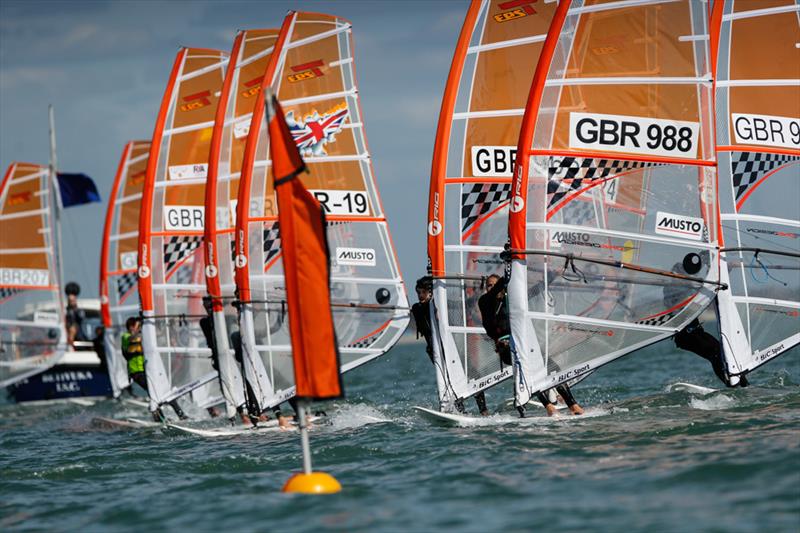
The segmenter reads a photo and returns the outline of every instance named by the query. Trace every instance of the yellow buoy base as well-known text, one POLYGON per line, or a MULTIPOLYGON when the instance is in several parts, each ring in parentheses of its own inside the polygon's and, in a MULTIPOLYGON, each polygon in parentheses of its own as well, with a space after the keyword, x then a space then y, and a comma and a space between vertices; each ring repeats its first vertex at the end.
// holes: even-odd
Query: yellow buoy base
POLYGON ((329 474, 322 472, 313 472, 309 474, 298 473, 289 478, 281 492, 290 493, 319 494, 329 494, 341 492, 341 485, 334 477, 329 474))

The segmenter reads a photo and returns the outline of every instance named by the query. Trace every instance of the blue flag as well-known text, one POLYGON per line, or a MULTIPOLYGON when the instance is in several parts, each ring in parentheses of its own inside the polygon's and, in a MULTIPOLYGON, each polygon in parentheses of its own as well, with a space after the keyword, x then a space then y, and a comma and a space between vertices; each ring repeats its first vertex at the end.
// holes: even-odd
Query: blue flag
POLYGON ((59 173, 57 174, 62 203, 63 208, 95 202, 102 202, 95 184, 90 177, 82 173, 59 173))

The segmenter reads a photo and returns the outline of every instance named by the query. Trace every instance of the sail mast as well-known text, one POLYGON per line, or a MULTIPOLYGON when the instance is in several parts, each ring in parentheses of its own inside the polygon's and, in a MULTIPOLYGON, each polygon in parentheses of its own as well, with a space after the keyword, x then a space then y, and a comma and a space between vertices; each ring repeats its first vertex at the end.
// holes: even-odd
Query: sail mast
POLYGON ((63 299, 61 286, 64 282, 62 247, 61 216, 63 206, 57 174, 57 163, 56 140, 54 111, 54 107, 51 103, 48 107, 49 123, 50 159, 49 167, 50 181, 55 200, 52 207, 54 215, 55 232, 56 240, 55 260, 57 264, 58 279, 55 285, 59 286, 59 301, 63 304, 63 299))

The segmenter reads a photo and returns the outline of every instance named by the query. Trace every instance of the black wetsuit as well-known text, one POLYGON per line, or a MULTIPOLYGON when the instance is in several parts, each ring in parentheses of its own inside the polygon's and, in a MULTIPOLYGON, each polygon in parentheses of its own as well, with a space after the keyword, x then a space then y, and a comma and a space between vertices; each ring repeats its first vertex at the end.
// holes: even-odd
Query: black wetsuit
POLYGON ((216 339, 212 318, 209 315, 200 319, 199 324, 205 338, 207 346, 211 351, 212 366, 214 370, 219 370, 219 363, 216 339))
MULTIPOLYGON (((682 330, 676 333, 674 337, 675 344, 679 348, 696 354, 710 362, 715 374, 726 386, 731 387, 728 376, 722 356, 721 346, 717 338, 705 331, 699 320, 695 319, 682 330)), ((663 300, 665 308, 670 309, 680 304, 692 295, 694 291, 690 287, 676 284, 665 286, 663 292, 663 300)), ((673 267, 673 272, 685 274, 682 263, 676 263, 673 267)), ((744 387, 748 385, 747 378, 743 374, 738 385, 744 387)))
POLYGON ((82 327, 85 316, 85 311, 74 306, 67 305, 65 313, 67 331, 74 325, 76 328, 76 335, 74 340, 79 341, 85 341, 87 340, 82 327))
POLYGON ((262 411, 259 405, 255 394, 247 378, 244 370, 243 349, 240 331, 235 331, 230 334, 231 345, 234 351, 235 359, 240 366, 245 384, 245 389, 246 407, 249 414, 254 417, 258 417, 262 411))
MULTIPOLYGON (((426 302, 418 302, 412 305, 411 312, 415 322, 417 333, 417 339, 420 335, 425 339, 426 345, 426 351, 432 363, 434 363, 433 350, 432 328, 430 318, 430 300, 426 302)), ((480 412, 483 413, 488 411, 484 392, 480 391, 473 396, 480 412)), ((466 411, 463 400, 459 399, 454 403, 457 410, 462 413, 466 411)))
POLYGON ((100 361, 100 371, 108 374, 108 369, 104 339, 105 331, 103 330, 92 341, 94 350, 98 357, 100 361))
MULTIPOLYGON (((510 320, 508 312, 507 299, 506 294, 501 298, 497 298, 506 288, 506 280, 502 277, 495 284, 490 291, 481 296, 478 303, 484 328, 488 335, 495 343, 495 348, 503 364, 512 365, 512 360, 510 346, 510 320)), ((568 385, 564 383, 556 387, 557 392, 561 395, 568 407, 577 404, 568 385)), ((544 392, 536 392, 537 398, 545 407, 552 403, 544 392)))
POLYGON ((511 355, 509 336, 510 336, 510 321, 507 308, 507 300, 505 296, 497 298, 506 288, 506 279, 500 278, 491 289, 479 298, 478 303, 483 326, 487 334, 495 342, 495 349, 499 356, 502 364, 509 366, 513 363, 511 355))
POLYGON ((430 318, 430 301, 426 302, 418 302, 412 305, 411 312, 416 326, 417 338, 421 336, 425 339, 426 345, 426 352, 433 364, 432 334, 432 330, 430 318))

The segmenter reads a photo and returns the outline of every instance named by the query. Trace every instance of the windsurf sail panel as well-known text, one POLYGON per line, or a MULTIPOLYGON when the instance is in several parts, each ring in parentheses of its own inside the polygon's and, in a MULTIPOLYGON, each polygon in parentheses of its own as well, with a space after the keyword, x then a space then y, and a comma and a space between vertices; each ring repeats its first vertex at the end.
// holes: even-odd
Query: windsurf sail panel
MULTIPOLYGON (((393 346, 408 324, 408 308, 404 287, 374 177, 366 140, 355 75, 351 23, 338 17, 323 14, 290 12, 283 22, 274 51, 261 83, 262 95, 270 86, 282 103, 290 129, 310 171, 298 177, 324 207, 327 219, 327 236, 331 254, 331 300, 343 372, 378 357, 393 346)), ((247 378, 261 408, 274 406, 294 395, 294 377, 286 305, 286 296, 274 186, 270 171, 269 144, 263 99, 259 99, 250 127, 242 169, 237 208, 235 243, 236 282, 240 297, 239 316, 247 378)))
POLYGON ((235 289, 233 257, 235 216, 242 160, 255 102, 262 97, 260 86, 277 38, 278 30, 245 30, 236 35, 220 97, 210 147, 208 178, 206 185, 204 240, 205 246, 205 277, 208 293, 211 298, 214 331, 220 358, 219 366, 220 378, 226 398, 238 408, 245 403, 243 375, 231 348, 241 346, 236 309, 232 306, 235 289))
POLYGON ((722 252, 721 277, 731 288, 718 294, 718 308, 724 360, 729 374, 735 376, 751 371, 800 343, 800 184, 800 5, 792 0, 758 1, 732 0, 715 4, 711 25, 717 30, 712 36, 718 44, 716 73, 717 146, 720 176, 719 202, 722 252))
POLYGON ((100 267, 100 289, 101 315, 105 329, 104 341, 108 370, 114 397, 118 397, 123 389, 130 385, 126 361, 121 352, 121 336, 126 330, 126 319, 139 314, 139 297, 137 287, 137 257, 140 209, 150 147, 150 141, 131 141, 125 146, 112 187, 104 227, 100 267))
POLYGON ((29 163, 11 163, 0 184, 0 301, 0 387, 4 387, 49 368, 58 362, 64 354, 67 344, 64 310, 61 299, 58 260, 56 250, 55 218, 56 200, 53 181, 48 167, 29 163))
POLYGON ((205 187, 207 176, 209 151, 217 106, 228 60, 227 52, 183 47, 177 55, 160 108, 151 144, 145 177, 139 223, 138 266, 138 286, 143 318, 142 335, 151 408, 191 392, 194 405, 205 406, 221 400, 216 370, 199 321, 206 316, 202 299, 206 292, 203 253, 199 250, 203 240, 205 187))
POLYGON ((632 351, 672 335, 695 318, 709 303, 718 284, 716 215, 716 165, 713 141, 712 77, 709 57, 708 18, 705 3, 687 0, 651 3, 634 0, 595 2, 575 0, 559 3, 534 75, 520 133, 509 215, 510 275, 508 294, 514 362, 516 401, 521 406, 535 393, 575 378, 632 351))
POLYGON ((449 74, 441 108, 432 165, 428 209, 427 241, 430 270, 434 284, 432 313, 433 347, 441 409, 452 410, 454 403, 502 381, 512 375, 511 367, 502 363, 483 327, 477 301, 484 291, 486 277, 492 274, 504 276, 504 264, 499 255, 506 243, 509 199, 518 137, 527 95, 540 52, 556 7, 556 3, 473 1, 468 9, 449 74))

